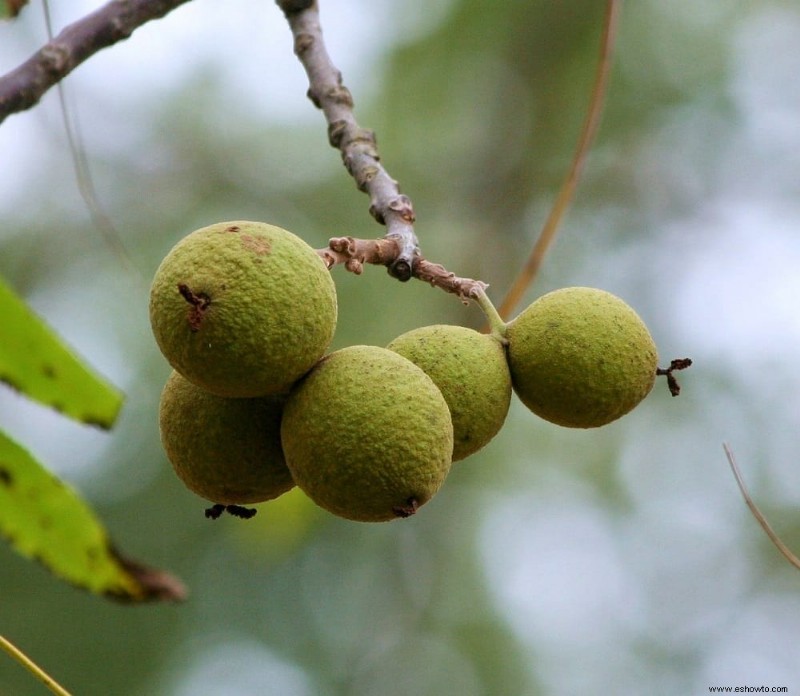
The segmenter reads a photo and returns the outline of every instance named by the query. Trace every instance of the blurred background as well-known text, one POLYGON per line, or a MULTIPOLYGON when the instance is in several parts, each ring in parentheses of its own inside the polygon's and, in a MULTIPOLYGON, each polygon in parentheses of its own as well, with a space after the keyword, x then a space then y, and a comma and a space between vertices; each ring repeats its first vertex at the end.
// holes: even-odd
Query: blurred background
MULTIPOLYGON (((486 449, 455 466, 443 490, 415 518, 371 526, 332 518, 295 493, 261 506, 254 520, 204 519, 205 502, 183 489, 161 451, 155 413, 168 368, 149 332, 147 287, 158 262, 181 236, 222 219, 258 219, 284 226, 319 248, 332 236, 376 237, 383 234, 328 142, 323 117, 305 98, 307 84, 283 16, 272 2, 195 0, 90 59, 64 82, 69 113, 80 133, 100 203, 117 230, 112 242, 93 223, 79 192, 55 89, 33 110, 11 116, 0 128, 0 273, 75 349, 128 395, 123 413, 111 434, 76 424, 5 389, 0 390, 0 426, 90 501, 125 554, 179 574, 192 593, 184 605, 120 606, 65 585, 0 542, 0 630, 77 695, 443 695, 702 694, 712 686, 800 687, 800 576, 769 543, 739 495, 721 446, 732 446, 754 498, 787 544, 800 551, 800 468, 798 462, 800 317, 800 8, 794 0, 640 0, 624 4, 606 111, 584 178, 557 242, 525 302, 558 286, 591 285, 619 294, 641 314, 658 342, 662 364, 688 355, 695 365, 679 376, 684 392, 672 399, 663 381, 636 411, 602 430, 574 431, 540 421, 514 400, 505 428, 486 449)), ((384 164, 414 201, 423 253, 459 275, 483 279, 498 304, 529 251, 567 170, 591 90, 605 3, 595 0, 504 2, 477 0, 320 0, 330 53, 355 96, 358 121, 376 130, 384 164)), ((480 310, 416 281, 401 285, 373 266, 357 277, 335 268, 341 314, 334 346, 386 343, 407 329, 432 323, 483 324, 480 310)), ((0 25, 0 74, 14 68, 47 40, 41 6, 35 1, 17 21, 0 25)), ((35 696, 45 689, 12 661, 0 655, 0 694, 35 696)), ((100 4, 50 2, 56 32, 100 4)))

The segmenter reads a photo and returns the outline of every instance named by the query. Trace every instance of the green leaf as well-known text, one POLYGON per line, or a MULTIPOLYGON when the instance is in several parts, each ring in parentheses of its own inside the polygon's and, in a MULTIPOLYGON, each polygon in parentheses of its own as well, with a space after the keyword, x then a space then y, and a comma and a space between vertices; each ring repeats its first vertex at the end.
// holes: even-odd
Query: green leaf
POLYGON ((30 397, 78 421, 108 428, 114 423, 123 402, 123 394, 85 365, 36 314, 0 279, 0 380, 30 397))
POLYGON ((148 600, 177 600, 185 598, 185 590, 180 581, 165 572, 144 566, 121 555, 112 545, 106 531, 87 504, 69 487, 42 467, 25 449, 0 432, 0 531, 20 555, 38 560, 57 576, 74 585, 117 600, 136 602, 148 600))
POLYGON ((28 3, 28 0, 0 0, 0 19, 7 19, 16 17, 24 6, 28 3))

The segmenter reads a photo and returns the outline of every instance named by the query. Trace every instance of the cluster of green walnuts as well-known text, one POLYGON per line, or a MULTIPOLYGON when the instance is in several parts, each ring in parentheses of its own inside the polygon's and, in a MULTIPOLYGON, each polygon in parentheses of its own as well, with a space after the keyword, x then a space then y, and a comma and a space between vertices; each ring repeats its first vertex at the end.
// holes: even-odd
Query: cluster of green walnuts
POLYGON ((159 416, 162 444, 177 474, 190 490, 215 504, 206 513, 213 518, 225 510, 244 517, 255 512, 241 506, 272 500, 297 485, 319 506, 343 518, 360 521, 383 521, 411 516, 438 492, 454 463, 484 447, 502 429, 513 391, 532 412, 558 425, 581 428, 599 427, 628 413, 651 391, 657 371, 657 350, 645 325, 630 307, 614 295, 592 288, 565 288, 540 297, 512 321, 488 334, 453 325, 426 326, 403 334, 384 347, 357 345, 327 353, 337 323, 337 299, 331 274, 318 254, 299 237, 281 228, 259 222, 239 221, 215 224, 190 233, 171 250, 157 270, 151 287, 150 316, 155 339, 173 369, 162 393, 159 416))

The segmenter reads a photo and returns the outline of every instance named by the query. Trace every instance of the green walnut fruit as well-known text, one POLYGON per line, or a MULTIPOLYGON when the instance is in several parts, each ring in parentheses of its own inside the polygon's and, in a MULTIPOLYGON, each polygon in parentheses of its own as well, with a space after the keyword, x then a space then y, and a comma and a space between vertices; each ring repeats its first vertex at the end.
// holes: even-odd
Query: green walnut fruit
POLYGON ((300 238, 281 228, 258 222, 236 221, 215 224, 193 232, 176 244, 159 266, 152 284, 150 299, 150 321, 158 346, 173 368, 195 384, 221 397, 254 397, 285 391, 324 354, 333 336, 337 315, 336 291, 328 269, 313 249, 300 238))
POLYGON ((297 484, 317 505, 339 516, 356 521, 385 521, 410 515, 432 498, 442 485, 450 469, 453 446, 453 429, 449 410, 442 394, 430 378, 412 362, 387 349, 373 346, 352 346, 332 353, 322 359, 306 377, 295 385, 286 404, 281 428, 282 442, 288 466, 297 484))
POLYGON ((173 370, 162 392, 159 416, 162 445, 177 475, 191 491, 214 503, 229 505, 258 503, 276 498, 293 487, 294 482, 286 465, 280 442, 280 424, 285 397, 272 396, 248 399, 235 399, 217 396, 200 389, 173 370))
POLYGON ((507 326, 508 354, 514 390, 525 405, 534 413, 549 421, 566 427, 587 428, 602 426, 619 418, 633 409, 652 389, 657 371, 657 350, 649 331, 636 312, 621 299, 605 291, 582 287, 571 287, 551 292, 539 298, 507 326))
POLYGON ((500 431, 508 412, 512 389, 511 380, 504 347, 498 338, 465 327, 448 325, 433 325, 412 330, 394 339, 387 347, 410 360, 424 371, 440 389, 449 407, 453 423, 454 437, 453 462, 461 460, 485 446, 500 431))

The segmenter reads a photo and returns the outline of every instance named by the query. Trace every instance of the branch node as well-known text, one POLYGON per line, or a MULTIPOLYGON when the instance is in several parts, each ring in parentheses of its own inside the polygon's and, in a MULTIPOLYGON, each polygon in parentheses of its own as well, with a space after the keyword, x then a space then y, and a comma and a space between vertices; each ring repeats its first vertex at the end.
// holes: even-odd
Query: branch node
POLYGON ((317 95, 312 88, 309 88, 306 93, 307 98, 311 101, 314 106, 319 109, 322 109, 322 105, 321 101, 317 95))
POLYGON ((298 57, 303 55, 306 51, 312 47, 314 43, 314 36, 308 33, 299 33, 295 36, 294 45, 294 52, 298 57))
POLYGON ((388 267, 388 271, 391 276, 402 282, 406 282, 412 278, 412 267, 410 263, 404 259, 399 259, 388 267))
MULTIPOLYGON (((344 137, 349 124, 345 119, 338 119, 329 123, 328 130, 328 136, 330 145, 336 149, 341 149, 343 146, 344 137)), ((322 104, 317 100, 315 101, 314 97, 310 97, 320 109, 322 104)), ((309 97, 313 91, 309 88, 309 97)), ((343 156, 347 156, 347 153, 343 151, 343 156)))
POLYGON ((415 221, 415 215, 411 201, 406 195, 401 194, 390 201, 387 205, 388 209, 398 214, 401 219, 409 224, 413 224, 415 221))
MULTIPOLYGON (((367 166, 354 174, 355 181, 358 189, 363 192, 367 192, 371 182, 380 172, 379 168, 375 166, 367 166)), ((346 168, 350 171, 354 169, 352 156, 347 156, 345 162, 346 168)))
POLYGON ((359 276, 363 271, 363 265, 358 259, 352 258, 345 261, 345 269, 359 276))
POLYGON ((69 54, 67 49, 62 45, 56 44, 51 42, 41 49, 42 69, 49 74, 57 77, 63 73, 68 65, 69 61, 69 54))
POLYGON ((338 238, 331 238, 329 241, 329 248, 339 253, 346 254, 351 256, 355 253, 356 243, 354 237, 342 237, 338 238))
POLYGON ((352 95, 348 88, 341 84, 335 86, 328 89, 326 96, 331 102, 350 108, 354 106, 352 95))
POLYGON ((385 218, 383 214, 375 202, 371 203, 369 208, 369 212, 372 216, 379 224, 384 225, 386 224, 385 218))

